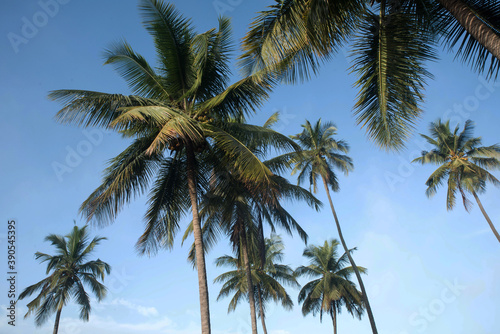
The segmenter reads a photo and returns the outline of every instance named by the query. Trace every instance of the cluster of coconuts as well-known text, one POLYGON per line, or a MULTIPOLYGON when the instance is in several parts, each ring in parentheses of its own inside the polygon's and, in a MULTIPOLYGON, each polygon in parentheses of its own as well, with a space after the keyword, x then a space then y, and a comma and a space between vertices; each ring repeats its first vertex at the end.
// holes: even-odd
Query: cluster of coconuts
MULTIPOLYGON (((184 142, 180 138, 176 138, 172 140, 171 139, 168 149, 172 151, 178 151, 182 150, 184 146, 184 142)), ((208 144, 206 140, 203 140, 202 142, 195 144, 197 145, 193 147, 195 153, 200 153, 207 149, 208 148, 208 144)))
POLYGON ((196 117, 196 120, 200 122, 213 122, 214 120, 214 119, 209 117, 208 115, 204 114, 205 115, 200 115, 196 117))
POLYGON ((180 151, 184 146, 184 144, 180 138, 176 138, 170 141, 168 149, 172 151, 180 151))

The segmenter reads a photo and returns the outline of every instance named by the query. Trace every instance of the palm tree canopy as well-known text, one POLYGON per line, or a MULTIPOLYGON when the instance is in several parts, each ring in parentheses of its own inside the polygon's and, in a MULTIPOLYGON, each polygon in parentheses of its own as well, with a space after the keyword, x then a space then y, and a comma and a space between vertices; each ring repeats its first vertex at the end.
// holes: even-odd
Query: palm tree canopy
POLYGON ((474 123, 468 119, 463 128, 460 132, 458 124, 452 132, 449 120, 444 122, 440 119, 430 125, 430 136, 421 134, 434 148, 430 151, 423 151, 421 156, 412 161, 424 164, 434 164, 439 166, 431 175, 426 182, 427 188, 426 193, 429 197, 433 196, 441 185, 447 181, 447 209, 450 210, 455 206, 457 190, 461 194, 465 208, 468 210, 472 204, 467 198, 466 193, 481 193, 485 191, 487 181, 500 187, 500 181, 487 170, 500 170, 500 145, 481 146, 481 137, 473 137, 474 123))
POLYGON ((56 255, 51 255, 39 252, 35 253, 35 258, 43 263, 47 262, 46 274, 50 276, 24 289, 19 296, 19 300, 26 298, 39 291, 38 296, 28 304, 28 311, 24 318, 36 312, 35 324, 40 327, 51 315, 64 306, 65 306, 73 296, 80 307, 80 318, 88 322, 91 309, 89 297, 83 286, 88 285, 99 302, 106 296, 107 289, 100 281, 104 280, 105 274, 109 274, 111 270, 110 265, 100 259, 87 261, 89 256, 97 245, 106 238, 94 237, 91 241, 86 226, 79 228, 75 226, 70 234, 63 236, 52 234, 45 237, 45 241, 49 241, 56 249, 56 255))
MULTIPOLYGON (((257 238, 263 251, 264 238, 262 230, 264 222, 268 224, 274 233, 277 228, 281 228, 291 235, 295 231, 307 243, 307 234, 298 223, 283 206, 284 201, 303 201, 316 210, 320 209, 322 203, 308 191, 297 185, 292 184, 277 174, 285 169, 290 163, 278 159, 262 161, 273 173, 268 184, 251 182, 235 171, 230 166, 219 164, 212 170, 210 178, 210 188, 204 195, 200 205, 200 215, 204 222, 203 231, 205 248, 206 252, 213 246, 222 235, 228 236, 235 248, 239 247, 239 236, 244 227, 247 234, 261 233, 262 235, 257 238)), ((267 152, 265 145, 255 139, 245 145, 260 159, 264 159, 267 152)), ((263 128, 268 129, 280 118, 277 112, 264 123, 263 128)), ((192 231, 191 223, 184 235, 183 242, 192 231)), ((190 261, 195 259, 194 246, 191 246, 190 261)), ((299 144, 295 148, 300 149, 299 144)))
MULTIPOLYGON (((337 247, 339 244, 337 240, 326 241, 322 246, 309 245, 304 251, 303 256, 310 260, 309 266, 301 266, 297 268, 295 272, 297 276, 306 276, 314 279, 304 285, 300 292, 298 297, 299 303, 303 303, 302 308, 302 312, 304 316, 311 312, 314 316, 319 313, 321 321, 324 312, 331 314, 334 312, 340 312, 342 306, 345 306, 349 313, 360 318, 363 312, 363 306, 361 294, 356 288, 355 284, 350 280, 350 276, 354 271, 353 267, 347 267, 349 260, 346 253, 339 257, 337 251, 337 247)), ((366 269, 358 266, 358 270, 362 273, 366 273, 366 269)))
POLYGON ((424 97, 423 90, 427 79, 433 77, 425 68, 425 63, 437 59, 436 44, 442 44, 450 50, 456 51, 456 57, 468 64, 480 74, 486 73, 487 77, 496 77, 500 68, 500 7, 497 1, 483 0, 413 0, 392 1, 342 0, 313 1, 298 0, 277 0, 255 18, 243 42, 244 54, 239 58, 244 73, 255 73, 267 69, 274 72, 278 78, 288 83, 307 79, 318 71, 321 64, 330 58, 346 45, 351 48, 352 70, 358 77, 356 84, 359 92, 354 109, 359 124, 367 129, 368 136, 383 148, 399 150, 403 147, 422 111, 420 107, 424 97))
POLYGON ((179 14, 173 5, 156 0, 140 0, 143 24, 153 38, 158 58, 156 67, 152 66, 125 41, 114 43, 106 52, 106 64, 111 64, 126 81, 134 95, 126 95, 77 90, 60 90, 51 92, 49 97, 65 105, 55 116, 59 122, 87 126, 99 126, 114 130, 133 140, 131 145, 111 161, 104 174, 103 182, 81 206, 81 212, 88 221, 103 225, 112 222, 123 206, 134 198, 149 191, 149 206, 145 216, 146 228, 137 245, 141 253, 154 253, 161 247, 171 247, 181 219, 190 209, 189 191, 186 186, 188 159, 191 151, 195 156, 195 176, 199 194, 208 191, 210 171, 218 164, 228 164, 249 182, 269 183, 273 173, 246 145, 254 141, 258 142, 263 150, 272 147, 289 151, 298 148, 293 141, 271 129, 243 124, 245 117, 262 105, 275 81, 269 76, 258 84, 249 76, 229 86, 231 41, 230 20, 220 17, 218 27, 197 35, 190 21, 179 14))
POLYGON ((318 177, 323 178, 333 191, 339 191, 339 186, 337 177, 333 170, 335 167, 346 174, 353 169, 352 159, 345 154, 349 152, 349 146, 346 141, 333 139, 333 136, 337 134, 337 129, 332 122, 322 123, 320 118, 313 126, 308 120, 302 127, 305 129, 301 133, 290 137, 298 142, 302 149, 300 153, 292 153, 283 157, 288 158, 293 165, 292 175, 298 173, 298 184, 307 179, 314 192, 317 192, 317 181, 318 177))
MULTIPOLYGON (((290 310, 293 306, 293 302, 283 286, 284 285, 299 287, 295 277, 293 271, 289 266, 277 263, 283 261, 283 251, 284 247, 280 237, 272 234, 270 238, 265 239, 265 263, 261 264, 258 246, 254 244, 250 248, 250 252, 252 281, 255 286, 260 288, 262 294, 263 308, 265 311, 265 304, 270 300, 280 304, 285 308, 290 310)), ((248 286, 243 266, 242 256, 234 257, 227 255, 215 259, 216 266, 221 267, 228 267, 234 269, 220 275, 214 279, 214 282, 223 284, 217 300, 228 296, 233 295, 228 308, 228 312, 233 312, 241 300, 248 300, 248 286)), ((258 289, 254 289, 256 294, 258 289)), ((260 300, 256 296, 255 300, 260 300)))

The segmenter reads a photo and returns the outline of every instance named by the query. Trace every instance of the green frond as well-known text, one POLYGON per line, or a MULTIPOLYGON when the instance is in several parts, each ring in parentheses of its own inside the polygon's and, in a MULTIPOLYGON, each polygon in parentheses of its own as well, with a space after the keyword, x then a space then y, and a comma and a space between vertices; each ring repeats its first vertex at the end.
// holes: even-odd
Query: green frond
POLYGON ((55 120, 63 124, 73 124, 79 126, 87 127, 94 126, 108 128, 111 123, 122 113, 118 110, 125 107, 154 105, 155 101, 139 96, 127 96, 119 94, 111 94, 99 92, 79 90, 56 90, 49 93, 48 97, 49 99, 63 104, 63 108, 55 115, 55 120))
POLYGON ((106 50, 104 55, 106 60, 104 64, 112 64, 120 75, 125 79, 134 94, 152 99, 165 100, 170 100, 171 96, 163 86, 162 79, 159 75, 157 75, 145 59, 141 55, 137 54, 125 40, 113 44, 106 50))
POLYGON ((173 158, 166 158, 160 167, 154 183, 150 191, 148 203, 149 203, 148 209, 145 217, 146 225, 146 229, 139 239, 136 246, 140 253, 155 254, 160 247, 172 248, 175 235, 179 228, 179 222, 183 216, 187 213, 190 207, 190 200, 188 190, 185 186, 187 179, 185 161, 178 151, 173 158))
POLYGON ((426 78, 432 78, 431 74, 423 67, 423 63, 436 58, 432 43, 427 31, 421 27, 416 18, 408 14, 396 13, 381 16, 370 13, 364 16, 365 24, 362 25, 354 43, 352 53, 354 55, 352 69, 359 77, 356 86, 360 89, 354 109, 358 124, 366 128, 369 137, 381 147, 385 149, 401 150, 404 146, 404 142, 410 135, 418 118, 421 114, 420 104, 423 99, 423 91, 426 78))
POLYGON ((160 69, 162 76, 163 85, 175 100, 179 99, 189 88, 192 83, 191 81, 195 74, 195 70, 192 65, 193 59, 191 51, 191 44, 194 37, 194 32, 190 21, 179 14, 172 4, 157 0, 141 0, 139 6, 143 20, 143 25, 153 38, 156 50, 159 57, 160 69))
POLYGON ((128 202, 135 196, 137 196, 145 192, 150 181, 154 174, 158 169, 161 156, 151 155, 146 155, 145 152, 149 147, 151 142, 151 138, 138 138, 131 145, 115 158, 110 161, 110 165, 105 171, 103 182, 84 202, 81 206, 80 211, 88 222, 92 220, 101 225, 112 222, 123 205, 128 202))

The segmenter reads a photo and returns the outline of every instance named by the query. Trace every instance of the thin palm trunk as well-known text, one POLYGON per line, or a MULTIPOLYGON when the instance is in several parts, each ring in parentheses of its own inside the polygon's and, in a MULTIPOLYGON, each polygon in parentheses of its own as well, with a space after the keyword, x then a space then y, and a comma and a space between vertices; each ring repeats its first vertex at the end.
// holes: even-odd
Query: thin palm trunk
POLYGON ((193 230, 196 258, 199 286, 200 311, 201 317, 202 334, 211 334, 210 322, 209 301, 204 250, 201 227, 198 210, 196 181, 195 170, 195 159, 193 149, 191 144, 188 144, 186 148, 187 152, 187 174, 188 186, 192 209, 193 221, 193 230))
POLYGON ((484 209, 480 200, 475 191, 472 192, 472 193, 483 215, 487 221, 492 231, 496 237, 499 242, 500 242, 500 236, 492 222, 484 209))
POLYGON ((475 39, 489 51, 495 57, 500 60, 500 36, 487 24, 477 17, 475 13, 467 4, 460 0, 439 0, 440 4, 448 10, 455 18, 467 31, 475 39))
POLYGON ((262 292, 260 285, 258 285, 257 288, 258 297, 259 301, 259 309, 260 315, 263 331, 264 334, 267 334, 267 330, 265 322, 265 316, 263 307, 262 292))
POLYGON ((354 271, 361 289, 363 301, 365 305, 371 326, 373 334, 378 334, 375 322, 366 292, 365 288, 358 269, 353 259, 350 254, 349 250, 345 242, 341 229, 332 200, 330 194, 327 183, 325 178, 323 177, 324 184, 327 195, 331 208, 335 221, 340 239, 345 252, 349 259, 351 265, 354 271))
POLYGON ((249 258, 248 253, 248 247, 246 235, 244 226, 240 235, 241 239, 241 245, 243 258, 244 262, 247 281, 248 288, 248 292, 250 307, 251 320, 252 330, 252 334, 257 334, 257 329, 256 310, 254 297, 252 277, 251 276, 251 270, 249 258))
POLYGON ((60 306, 57 311, 55 321, 54 327, 53 334, 57 334, 58 332, 59 325, 61 312, 62 312, 62 306, 60 306))
POLYGON ((332 317, 333 327, 334 331, 333 329, 334 334, 337 334, 337 314, 335 306, 333 306, 332 317))

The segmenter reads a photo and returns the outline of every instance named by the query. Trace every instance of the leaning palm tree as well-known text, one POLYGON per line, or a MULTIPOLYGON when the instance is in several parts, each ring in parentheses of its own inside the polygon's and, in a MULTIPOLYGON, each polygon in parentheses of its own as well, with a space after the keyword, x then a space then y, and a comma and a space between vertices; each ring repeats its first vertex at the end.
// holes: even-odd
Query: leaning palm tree
POLYGON ((182 217, 191 210, 195 245, 198 254, 197 263, 202 333, 210 333, 209 301, 201 226, 198 211, 199 198, 208 189, 210 171, 219 164, 231 164, 246 181, 267 184, 273 174, 243 143, 241 137, 258 137, 262 143, 288 149, 294 148, 294 142, 272 130, 242 124, 242 120, 265 100, 270 87, 273 83, 272 78, 263 84, 256 84, 252 78, 246 78, 228 86, 231 44, 229 19, 219 18, 219 28, 196 34, 190 21, 178 13, 172 5, 158 0, 140 0, 140 7, 144 25, 153 38, 158 58, 156 70, 124 40, 115 44, 106 53, 106 64, 112 64, 129 85, 134 95, 127 95, 78 90, 60 90, 52 92, 49 97, 65 105, 56 116, 58 121, 83 126, 98 126, 118 131, 125 137, 134 139, 131 145, 110 162, 102 183, 81 206, 81 212, 88 221, 101 225, 113 222, 123 205, 150 189, 148 210, 145 216, 146 228, 137 245, 141 253, 152 254, 162 247, 171 248, 182 217))
MULTIPOLYGON (((272 234, 270 238, 265 238, 264 264, 262 263, 258 243, 254 236, 251 250, 251 273, 253 281, 253 288, 249 290, 252 291, 259 307, 259 314, 264 334, 267 334, 267 328, 265 322, 265 313, 266 303, 271 300, 282 305, 286 309, 291 309, 293 306, 293 302, 288 294, 282 284, 295 287, 300 287, 294 275, 293 271, 289 266, 277 263, 283 259, 283 244, 280 237, 272 234)), ((234 311, 239 302, 244 299, 248 299, 249 295, 248 282, 242 269, 243 265, 242 258, 239 253, 237 257, 226 255, 216 259, 216 265, 233 268, 234 270, 224 273, 215 278, 214 282, 223 284, 217 300, 233 294, 228 308, 228 312, 234 311)))
POLYGON ((337 130, 333 123, 328 122, 323 124, 320 118, 313 127, 308 120, 302 127, 304 128, 303 132, 291 137, 298 141, 302 148, 302 152, 285 155, 279 159, 290 158, 294 165, 292 175, 298 173, 298 184, 307 179, 316 194, 318 177, 322 179, 334 218, 341 243, 353 269, 361 289, 363 301, 366 308, 373 333, 377 333, 376 325, 365 288, 360 274, 350 253, 343 236, 341 228, 330 194, 330 188, 334 191, 339 191, 339 184, 333 168, 337 168, 346 174, 353 169, 352 159, 343 153, 348 153, 349 147, 345 141, 341 140, 337 140, 333 138, 337 130))
MULTIPOLYGON (((338 240, 325 241, 324 246, 319 246, 311 245, 305 249, 303 255, 310 260, 310 265, 306 266, 301 266, 296 269, 296 276, 307 276, 315 279, 309 282, 303 287, 299 293, 298 301, 303 303, 302 308, 302 312, 304 316, 311 313, 315 316, 319 312, 321 322, 323 313, 327 313, 331 316, 334 330, 334 334, 337 334, 337 313, 340 313, 342 306, 345 306, 348 312, 360 319, 363 312, 363 306, 361 293, 357 290, 355 284, 349 279, 354 270, 353 267, 345 267, 349 262, 346 252, 339 258, 337 252, 338 240)), ((366 269, 362 267, 356 267, 358 271, 365 273, 366 269)))
POLYGON ((454 208, 457 190, 462 198, 465 209, 469 211, 472 204, 467 197, 467 193, 472 194, 496 238, 500 243, 500 236, 483 207, 477 194, 485 192, 487 181, 500 187, 500 181, 486 170, 491 169, 500 169, 500 145, 481 146, 481 137, 472 137, 474 127, 473 122, 468 119, 465 123, 464 128, 459 134, 459 125, 451 132, 449 121, 443 123, 440 119, 430 124, 430 136, 420 135, 435 147, 429 152, 423 151, 422 156, 412 160, 423 164, 430 163, 440 165, 431 175, 426 182, 427 188, 426 193, 428 197, 432 197, 436 192, 438 187, 447 180, 447 193, 446 204, 448 211, 454 208))
POLYGON ((500 6, 498 1, 484 0, 333 0, 317 1, 295 0, 275 0, 273 4, 257 16, 243 42, 245 53, 241 58, 246 74, 266 68, 277 72, 285 82, 295 82, 309 77, 311 73, 317 73, 322 62, 329 59, 345 46, 352 48, 352 70, 358 77, 357 85, 359 92, 354 109, 359 124, 367 129, 369 136, 382 147, 396 149, 403 147, 422 111, 420 107, 424 97, 423 93, 426 80, 432 76, 425 68, 426 63, 437 58, 435 49, 438 43, 457 51, 455 55, 479 73, 485 73, 490 77, 496 77, 500 66, 500 6))
POLYGON ((24 318, 36 312, 35 324, 41 327, 55 311, 56 315, 53 333, 57 334, 62 309, 73 296, 80 308, 80 319, 88 322, 91 309, 90 300, 84 286, 88 285, 99 302, 106 296, 107 289, 99 280, 103 281, 105 275, 110 273, 111 267, 100 259, 87 261, 88 257, 97 245, 107 238, 95 237, 89 242, 89 236, 86 226, 79 228, 75 226, 70 234, 63 236, 52 234, 45 237, 45 241, 50 241, 52 245, 56 247, 57 252, 55 256, 39 252, 35 252, 35 257, 43 262, 48 262, 46 274, 51 274, 41 281, 26 288, 19 296, 20 300, 30 296, 38 291, 38 296, 27 304, 28 310, 24 318))

